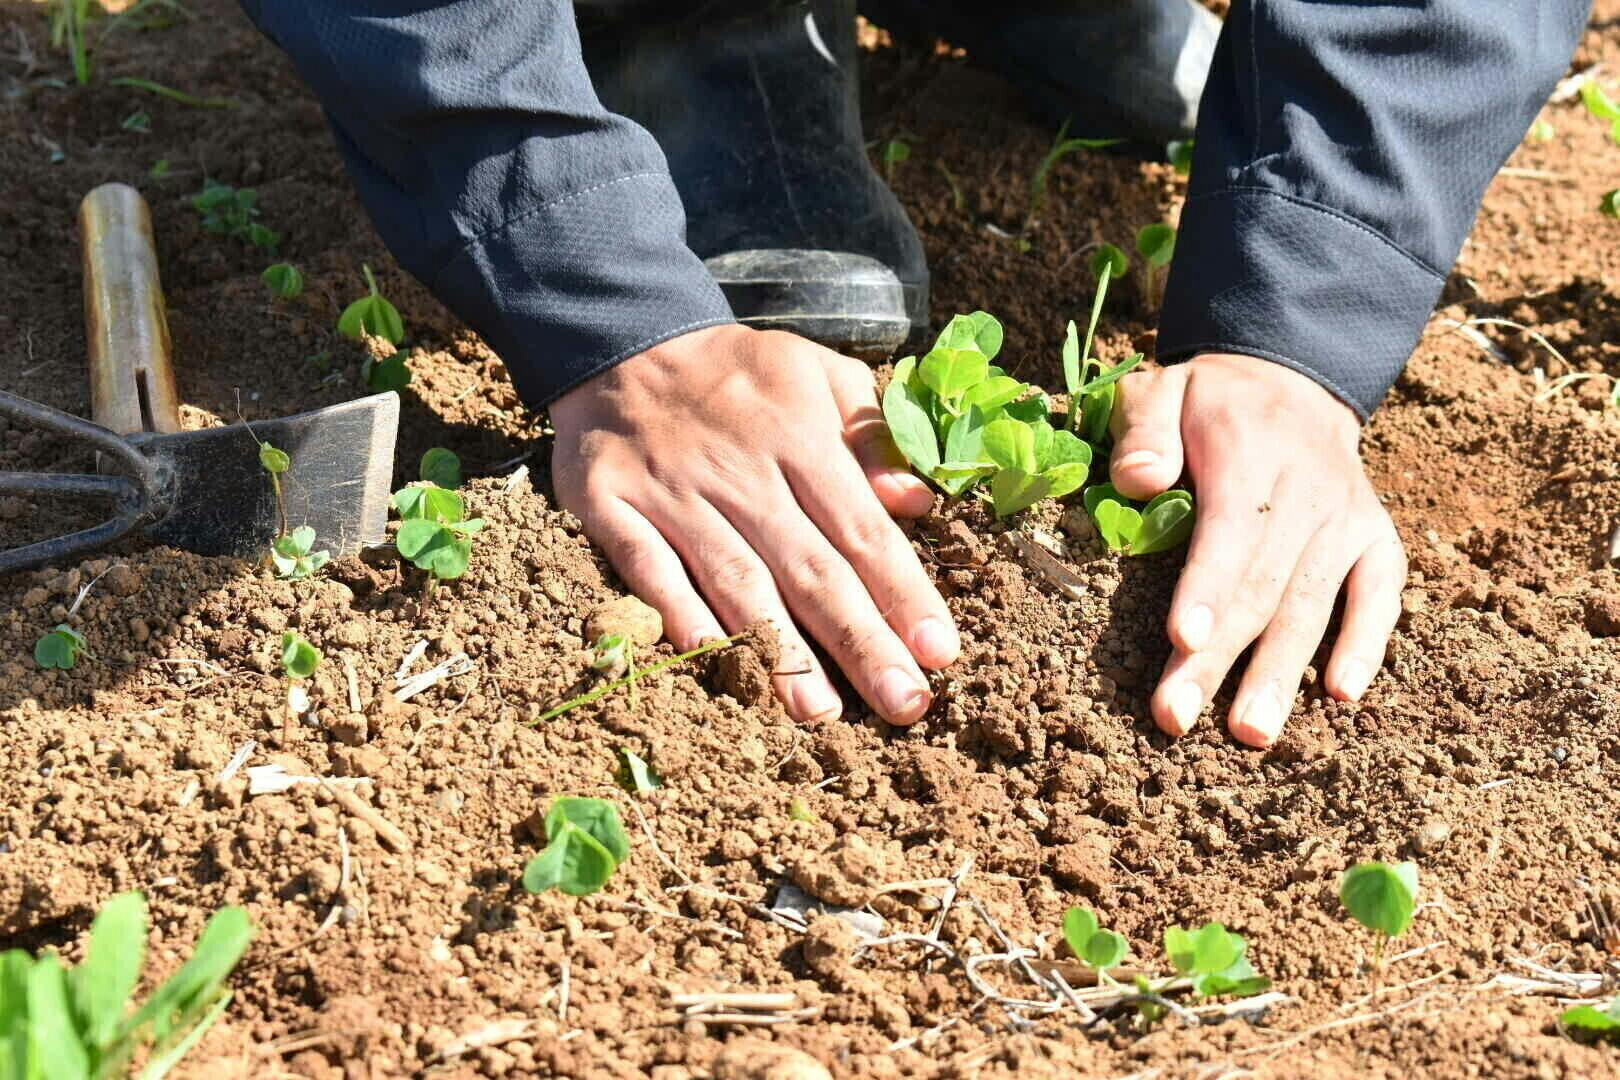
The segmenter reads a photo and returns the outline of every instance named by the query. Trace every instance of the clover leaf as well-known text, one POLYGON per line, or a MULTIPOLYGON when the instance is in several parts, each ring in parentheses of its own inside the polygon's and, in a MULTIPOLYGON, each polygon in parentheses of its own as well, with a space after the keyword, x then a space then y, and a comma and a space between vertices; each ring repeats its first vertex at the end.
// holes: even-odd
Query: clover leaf
POLYGON ((362 377, 373 393, 402 392, 411 382, 412 374, 408 362, 412 350, 401 349, 383 358, 367 357, 362 366, 362 377))
POLYGON ((278 577, 288 580, 302 580, 310 577, 321 569, 331 558, 328 550, 310 551, 317 536, 313 527, 303 526, 277 538, 272 544, 271 559, 278 577))
POLYGON ((1109 550, 1134 555, 1147 555, 1168 550, 1186 541, 1191 534, 1194 519, 1192 494, 1177 488, 1163 493, 1140 508, 1133 505, 1110 484, 1100 484, 1087 489, 1082 500, 1109 550))
POLYGON ((294 631, 285 631, 282 637, 281 646, 281 659, 284 670, 290 678, 309 678, 318 667, 322 659, 321 653, 302 635, 294 631))
POLYGON ((302 293, 304 285, 304 277, 296 267, 289 263, 282 262, 271 265, 262 272, 261 279, 277 298, 285 300, 295 299, 302 293))
POLYGON ((69 670, 73 669, 80 654, 85 652, 85 638, 66 624, 59 624, 37 640, 33 654, 39 668, 69 670))
POLYGON ((1246 956, 1246 941, 1242 936, 1226 929, 1220 922, 1212 921, 1195 930, 1173 927, 1167 928, 1164 935, 1165 951, 1177 971, 1191 980, 1194 993, 1201 997, 1226 996, 1250 996, 1269 987, 1270 981, 1256 974, 1246 956))
POLYGON ((419 476, 421 480, 445 489, 459 488, 463 482, 463 474, 460 459, 454 452, 442 447, 433 447, 424 453, 419 465, 419 476))
POLYGON ((609 801, 595 798, 563 797, 554 802, 545 819, 548 846, 526 865, 523 877, 524 888, 534 894, 554 887, 569 895, 582 896, 599 891, 629 854, 629 846, 617 808, 609 801))
POLYGON ((1099 971, 1118 966, 1125 959, 1129 945, 1121 934, 1101 929, 1096 915, 1089 910, 1078 907, 1070 907, 1065 912, 1062 929, 1065 940, 1076 957, 1088 966, 1099 971))
POLYGON ((1572 1032, 1607 1041, 1620 1041, 1620 998, 1616 998, 1602 1006, 1590 1004, 1579 1005, 1566 1010, 1559 1017, 1560 1023, 1572 1032))

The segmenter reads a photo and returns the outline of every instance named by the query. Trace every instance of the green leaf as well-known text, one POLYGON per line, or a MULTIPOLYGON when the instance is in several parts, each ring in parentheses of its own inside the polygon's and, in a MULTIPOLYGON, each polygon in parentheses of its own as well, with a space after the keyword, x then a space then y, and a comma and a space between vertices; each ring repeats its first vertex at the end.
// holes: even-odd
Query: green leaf
POLYGON ((224 980, 239 962, 252 940, 254 928, 244 908, 231 906, 214 913, 196 943, 191 959, 168 980, 157 989, 125 1029, 136 1030, 151 1022, 154 1040, 161 1046, 175 1032, 184 1030, 197 1021, 213 1002, 224 980))
POLYGON ((955 401, 971 387, 985 380, 988 376, 989 361, 973 344, 968 348, 955 349, 937 346, 923 358, 918 370, 921 381, 943 401, 955 401))
POLYGON ((69 1002, 65 970, 56 956, 48 955, 39 959, 28 974, 27 993, 28 1017, 28 1051, 32 1066, 42 1066, 47 1070, 32 1074, 52 1080, 84 1080, 89 1077, 89 1055, 80 1041, 69 1002))
POLYGON ((302 526, 283 536, 277 538, 273 545, 274 549, 280 554, 295 557, 307 555, 316 538, 314 527, 302 526))
POLYGON ((1006 405, 1002 411, 1002 415, 1007 418, 1027 423, 1047 420, 1050 414, 1050 400, 1045 393, 1037 393, 1031 397, 1006 405))
POLYGON ((988 459, 1004 470, 1016 470, 1033 474, 1038 468, 1035 452, 1035 435, 1029 424, 1003 417, 985 426, 983 439, 984 451, 988 459))
POLYGON ((1418 888, 1416 863, 1406 862, 1392 865, 1375 861, 1354 866, 1345 872, 1340 885, 1340 901, 1354 919, 1370 930, 1392 938, 1401 935, 1411 923, 1416 908, 1418 888))
POLYGON ((1167 224, 1155 223, 1143 227, 1136 235, 1136 247, 1139 253, 1151 266, 1161 268, 1169 264, 1173 257, 1176 239, 1176 230, 1167 224))
POLYGON ((1046 479, 1015 468, 1002 468, 992 478, 990 490, 994 509, 998 517, 1008 517, 1025 509, 1047 496, 1050 490, 1049 483, 1046 479))
POLYGON ((1194 145, 1194 140, 1170 141, 1166 147, 1166 157, 1178 174, 1185 176, 1190 174, 1192 164, 1194 145))
POLYGON ((571 896, 589 895, 601 889, 608 882, 618 863, 605 847, 588 833, 569 822, 563 822, 544 850, 526 865, 523 876, 523 886, 531 893, 539 893, 554 887, 571 896))
POLYGON ((54 669, 70 670, 75 666, 78 656, 84 649, 85 642, 82 636, 65 624, 58 624, 55 628, 38 639, 33 654, 38 666, 44 669, 54 669))
POLYGON ((1089 514, 1095 515, 1099 506, 1105 501, 1126 502, 1124 498, 1111 483, 1103 483, 1088 488, 1083 496, 1083 504, 1089 514))
POLYGON ((447 524, 461 522, 465 515, 464 502, 459 493, 430 483, 421 483, 407 486, 394 493, 391 500, 394 507, 405 521, 420 519, 447 524))
POLYGON ((139 891, 131 891, 114 896, 103 907, 93 922, 85 962, 71 972, 70 979, 79 1026, 92 1047, 101 1052, 110 1046, 122 1024, 129 1000, 138 982, 146 951, 148 928, 146 901, 139 891))
POLYGON ((949 468, 959 464, 978 463, 984 461, 983 437, 986 424, 986 411, 976 404, 965 408, 963 415, 953 423, 945 441, 945 462, 939 468, 949 468))
POLYGON ((359 340, 368 335, 382 338, 397 346, 403 342, 405 335, 403 322, 396 308, 376 291, 373 283, 373 292, 349 304, 341 314, 337 326, 338 332, 348 338, 359 340))
POLYGON ((1620 106, 1616 105, 1593 79, 1587 78, 1581 83, 1580 92, 1583 103, 1590 114, 1599 119, 1613 123, 1620 120, 1620 106))
POLYGON ((440 580, 454 580, 464 575, 470 563, 471 541, 453 531, 458 527, 466 529, 472 522, 449 525, 421 518, 405 520, 396 535, 396 546, 402 556, 440 580))
POLYGON ((1620 189, 1614 189, 1605 193, 1600 201, 1599 208, 1603 214, 1614 219, 1620 219, 1620 189))
POLYGON ((1131 548, 1133 555, 1147 555, 1169 550, 1186 541, 1191 535, 1195 519, 1192 495, 1183 489, 1171 489, 1152 499, 1141 512, 1141 524, 1138 538, 1131 548))
POLYGON ((973 324, 973 341, 980 352, 989 360, 994 360, 1002 347, 1004 335, 1003 327, 995 317, 979 309, 966 317, 973 324))
POLYGON ((1220 922, 1211 921, 1193 932, 1176 926, 1167 928, 1164 937, 1165 950, 1172 963, 1181 974, 1200 975, 1224 973, 1245 956, 1246 943, 1242 936, 1228 931, 1220 922))
POLYGON ((1139 512, 1121 502, 1105 499, 1092 512, 1093 521, 1108 547, 1115 552, 1131 551, 1140 534, 1142 521, 1139 512))
POLYGON ((286 473, 290 467, 290 458, 288 454, 267 442, 259 443, 259 460, 262 467, 269 473, 278 475, 286 473))
POLYGON ((1144 354, 1137 353, 1119 364, 1109 368, 1095 378, 1087 382, 1082 388, 1082 394, 1091 394, 1102 388, 1116 383, 1143 362, 1144 354))
POLYGON ((304 286, 304 278, 301 272, 291 264, 283 262, 271 265, 262 272, 261 279, 271 290, 274 295, 281 299, 288 300, 296 298, 302 293, 304 286))
POLYGON ((908 357, 898 362, 883 398, 883 413, 892 437, 903 455, 916 471, 925 476, 931 475, 940 462, 940 447, 933 423, 925 403, 910 383, 916 364, 915 358, 908 357))
POLYGON ((1612 1000, 1603 1008, 1590 1004, 1584 1004, 1565 1010, 1558 1019, 1564 1027, 1602 1039, 1620 1040, 1620 997, 1612 1000))
POLYGON ((609 852, 616 863, 622 862, 629 856, 629 846, 616 805, 607 799, 565 796, 555 800, 545 820, 548 838, 555 836, 566 822, 586 832, 609 852))
POLYGON ((1071 951, 1077 958, 1084 959, 1085 946, 1093 935, 1098 932, 1100 925, 1096 915, 1087 909, 1075 906, 1067 909, 1064 914, 1062 926, 1063 936, 1071 951))
POLYGON ((423 481, 444 489, 458 489, 464 481, 460 459, 454 452, 442 447, 433 447, 424 453, 419 466, 419 477, 423 481))
POLYGON ((971 407, 976 406, 982 409, 988 419, 997 411, 1015 401, 1028 389, 1027 385, 1012 377, 992 375, 963 392, 958 407, 963 414, 971 407))
POLYGON ((1034 461, 1034 471, 1041 471, 1047 468, 1055 433, 1049 422, 1044 418, 1026 424, 1033 439, 1034 461))
POLYGON ((1081 959, 1094 969, 1101 970, 1118 966, 1123 961, 1128 950, 1128 943, 1122 935, 1108 930, 1098 930, 1087 942, 1081 959))
POLYGON ((400 350, 381 360, 369 356, 362 365, 362 375, 369 389, 378 393, 403 391, 411 382, 412 374, 408 364, 409 350, 400 350))
POLYGON ((943 491, 952 496, 959 496, 980 480, 994 472, 994 465, 987 462, 945 462, 935 468, 930 478, 934 480, 943 491))
POLYGON ((620 748, 618 752, 621 764, 620 775, 621 786, 634 793, 645 793, 663 787, 663 780, 651 764, 627 748, 620 748))
POLYGON ((1071 462, 1056 465, 1043 471, 1040 478, 1046 488, 1043 497, 1061 498, 1070 494, 1084 484, 1089 472, 1089 465, 1078 462, 1071 462))
POLYGON ((281 659, 283 667, 288 676, 294 678, 307 678, 316 670, 322 659, 321 653, 302 635, 294 631, 285 631, 282 637, 281 648, 281 659))
POLYGON ((1048 450, 1044 464, 1048 470, 1062 465, 1077 464, 1089 467, 1093 460, 1093 450, 1090 445, 1069 431, 1061 430, 1055 432, 1048 450))
POLYGON ((1071 319, 1067 325, 1065 339, 1061 354, 1061 359, 1066 392, 1072 397, 1077 394, 1081 383, 1081 359, 1079 339, 1075 322, 1071 319))
POLYGON ((1108 384, 1089 394, 1084 395, 1081 409, 1079 430, 1085 439, 1100 443, 1107 434, 1111 417, 1117 396, 1117 385, 1108 384))
MULTIPOLYGON (((1114 279, 1124 278, 1129 269, 1130 259, 1122 249, 1112 243, 1102 243, 1093 254, 1090 263, 1090 268, 1094 276, 1099 277, 1099 290, 1105 289, 1106 283, 1103 279, 1105 274, 1114 279)), ((1100 300, 1093 303, 1100 307, 1100 300)))

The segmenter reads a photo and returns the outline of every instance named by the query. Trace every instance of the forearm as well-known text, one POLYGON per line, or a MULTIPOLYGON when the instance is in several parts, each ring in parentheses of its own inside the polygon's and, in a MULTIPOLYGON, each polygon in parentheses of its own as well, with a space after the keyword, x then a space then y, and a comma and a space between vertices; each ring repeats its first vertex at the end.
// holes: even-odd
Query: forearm
POLYGON ((1282 0, 1235 0, 1203 96, 1189 193, 1161 320, 1159 357, 1182 360, 1201 352, 1237 352, 1264 357, 1308 374, 1367 418, 1400 374, 1473 221, 1486 186, 1520 139, 1566 65, 1587 16, 1588 0, 1427 0, 1421 3, 1373 5, 1282 0))
POLYGON ((600 106, 585 69, 569 2, 544 0, 516 5, 485 0, 461 0, 404 9, 376 0, 242 0, 251 18, 287 51, 326 109, 344 159, 370 215, 396 258, 500 353, 525 399, 539 406, 609 366, 687 330, 732 320, 725 299, 684 241, 685 217, 660 150, 645 130, 600 106))

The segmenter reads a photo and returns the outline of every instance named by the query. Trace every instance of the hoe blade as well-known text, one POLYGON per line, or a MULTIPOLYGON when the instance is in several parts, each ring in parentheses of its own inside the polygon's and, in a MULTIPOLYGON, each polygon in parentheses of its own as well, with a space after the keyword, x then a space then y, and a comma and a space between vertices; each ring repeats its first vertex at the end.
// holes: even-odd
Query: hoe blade
POLYGON ((289 454, 292 467, 281 476, 288 530, 310 525, 318 534, 313 550, 328 549, 334 558, 381 543, 385 535, 399 407, 397 394, 383 393, 287 418, 170 434, 135 434, 128 439, 159 464, 169 502, 167 514, 144 532, 154 540, 202 554, 250 557, 264 553, 282 526, 270 475, 260 464, 258 442, 267 442, 289 454))

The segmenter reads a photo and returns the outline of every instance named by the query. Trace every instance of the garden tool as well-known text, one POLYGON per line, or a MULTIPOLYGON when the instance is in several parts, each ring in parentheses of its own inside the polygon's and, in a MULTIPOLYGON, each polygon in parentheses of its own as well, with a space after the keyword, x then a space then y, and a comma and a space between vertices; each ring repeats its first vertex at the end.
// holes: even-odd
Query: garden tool
POLYGON ((113 182, 92 190, 80 204, 80 221, 92 421, 0 391, 0 416, 67 438, 98 454, 98 474, 0 472, 0 495, 97 500, 111 505, 112 516, 98 526, 0 552, 0 574, 66 561, 138 530, 151 540, 206 555, 257 556, 285 529, 310 525, 316 532, 315 549, 327 549, 336 557, 384 540, 399 407, 397 394, 382 393, 286 418, 182 432, 149 209, 135 188, 113 182), (290 456, 291 468, 280 476, 281 500, 260 458, 260 443, 268 443, 290 456))

